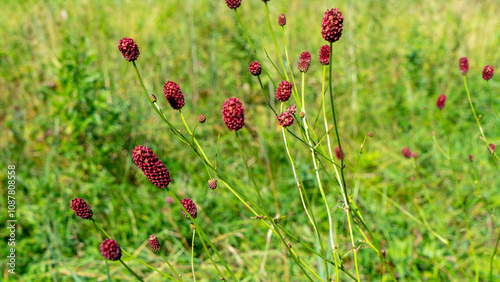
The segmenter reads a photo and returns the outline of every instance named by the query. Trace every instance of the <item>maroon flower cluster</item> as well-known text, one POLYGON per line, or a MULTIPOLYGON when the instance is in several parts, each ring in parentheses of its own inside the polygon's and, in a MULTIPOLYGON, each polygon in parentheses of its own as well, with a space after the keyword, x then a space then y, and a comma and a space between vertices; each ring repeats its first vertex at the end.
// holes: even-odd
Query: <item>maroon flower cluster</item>
POLYGON ((244 126, 244 109, 241 102, 237 98, 233 97, 226 100, 223 106, 222 114, 224 122, 229 130, 236 131, 240 129, 244 126))
POLYGON ((91 220, 93 216, 93 213, 90 206, 82 199, 80 198, 76 198, 71 201, 71 207, 75 214, 79 217, 83 219, 86 219, 91 220))
POLYGON ((489 150, 491 154, 495 154, 494 153, 496 150, 496 146, 492 143, 489 144, 489 149, 487 150, 489 150))
POLYGON ((286 19, 285 14, 280 14, 278 20, 279 25, 282 26, 286 25, 286 19))
POLYGON ((206 116, 204 115, 199 115, 198 120, 199 123, 204 123, 206 120, 206 116))
POLYGON ((184 97, 182 92, 178 84, 174 82, 170 81, 167 81, 164 85, 163 92, 164 90, 165 97, 168 101, 171 106, 174 110, 178 110, 182 108, 184 105, 184 97))
POLYGON ((440 94, 438 98, 437 97, 436 105, 438 109, 440 109, 444 108, 445 104, 447 98, 445 94, 440 94))
POLYGON ((236 9, 241 5, 241 1, 243 0, 226 0, 226 2, 227 6, 231 9, 236 9))
POLYGON ((320 64, 325 65, 329 65, 330 61, 330 47, 329 45, 325 45, 321 47, 319 51, 319 60, 320 64))
POLYGON ((290 98, 292 91, 292 85, 290 82, 286 81, 282 81, 279 85, 276 91, 276 99, 282 102, 288 101, 289 97, 290 98))
POLYGON ((307 72, 311 62, 311 54, 308 52, 306 51, 302 53, 301 54, 298 61, 298 67, 300 72, 307 72))
POLYGON ((413 155, 410 149, 406 147, 404 147, 401 152, 404 157, 409 159, 409 157, 410 159, 413 155))
POLYGON ((150 247, 153 252, 158 253, 160 250, 160 244, 158 238, 154 235, 150 235, 148 241, 150 247))
POLYGON ((334 150, 336 156, 338 160, 342 160, 340 159, 345 158, 345 155, 343 149, 342 150, 342 155, 338 146, 336 146, 334 150))
POLYGON ((283 127, 288 127, 292 125, 294 121, 294 117, 293 116, 289 111, 285 111, 278 116, 277 117, 279 125, 280 125, 283 127))
POLYGON ((485 66, 484 70, 483 68, 483 72, 482 75, 484 80, 488 80, 487 81, 491 79, 494 73, 494 69, 493 66, 489 65, 487 66, 485 66))
POLYGON ((459 67, 460 71, 464 76, 468 73, 469 69, 468 59, 465 57, 461 57, 459 61, 459 67))
POLYGON ((210 189, 215 190, 217 187, 217 180, 213 178, 212 178, 208 180, 208 185, 210 189))
POLYGON ((335 42, 339 40, 342 34, 343 26, 343 16, 341 12, 340 12, 338 8, 334 8, 325 12, 324 17, 322 23, 322 35, 325 40, 331 43, 335 42))
POLYGON ((120 247, 116 241, 112 239, 105 239, 100 245, 100 249, 99 249, 102 256, 107 259, 112 261, 116 261, 120 259, 121 257, 121 251, 120 247))
MULTIPOLYGON (((196 206, 192 200, 188 198, 186 199, 181 200, 181 203, 186 210, 191 216, 191 217, 195 219, 197 216, 197 210, 196 206)), ((181 208, 181 210, 185 217, 189 219, 189 217, 181 208)))
POLYGON ((136 164, 143 172, 150 181, 159 188, 163 188, 167 187, 171 180, 169 172, 165 165, 159 159, 152 150, 144 146, 140 145, 136 146, 132 152, 133 159, 136 164))
POLYGON ((134 41, 133 39, 124 37, 124 38, 119 41, 119 43, 118 48, 122 54, 124 58, 130 62, 137 60, 140 54, 138 46, 134 41))
POLYGON ((261 74, 262 68, 259 62, 258 61, 254 61, 250 63, 249 68, 250 73, 255 76, 259 76, 261 74))
POLYGON ((293 115, 296 113, 296 106, 294 105, 290 105, 287 110, 289 112, 293 115))

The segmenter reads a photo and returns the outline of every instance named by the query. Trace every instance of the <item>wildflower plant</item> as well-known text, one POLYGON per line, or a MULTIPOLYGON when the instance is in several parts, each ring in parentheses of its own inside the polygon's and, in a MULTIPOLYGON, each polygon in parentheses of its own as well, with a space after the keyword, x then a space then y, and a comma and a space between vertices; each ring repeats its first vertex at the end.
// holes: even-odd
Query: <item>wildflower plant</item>
MULTIPOLYGON (((214 159, 197 140, 196 129, 199 124, 210 123, 213 119, 199 114, 195 127, 190 127, 183 114, 186 105, 192 103, 172 77, 165 77, 163 88, 165 100, 158 101, 148 90, 140 73, 138 44, 132 38, 124 38, 119 41, 118 48, 125 60, 132 64, 145 97, 171 134, 175 136, 200 159, 199 167, 206 170, 207 177, 202 185, 209 187, 208 193, 228 193, 235 197, 254 217, 268 233, 275 236, 304 276, 296 280, 322 281, 363 280, 362 263, 358 259, 359 251, 379 259, 381 275, 397 281, 397 274, 383 245, 384 238, 374 232, 374 224, 366 221, 353 193, 357 165, 368 137, 374 137, 373 131, 365 135, 356 163, 352 169, 346 158, 355 155, 344 146, 346 140, 341 131, 337 114, 338 109, 334 93, 333 71, 335 43, 342 39, 344 28, 344 16, 339 8, 333 8, 318 16, 317 37, 321 36, 327 43, 311 51, 319 56, 317 60, 307 51, 289 56, 285 37, 287 18, 283 13, 271 20, 269 8, 273 1, 261 1, 266 13, 268 28, 273 40, 279 64, 272 61, 270 57, 265 62, 260 55, 263 51, 255 49, 239 13, 244 7, 241 0, 225 0, 227 7, 235 14, 235 18, 253 51, 247 74, 259 85, 268 108, 275 116, 275 125, 281 132, 283 143, 282 154, 286 156, 291 170, 284 178, 293 180, 297 188, 289 192, 299 198, 301 205, 295 212, 307 215, 309 229, 314 233, 314 243, 306 242, 292 232, 282 222, 282 217, 267 204, 261 185, 257 182, 246 155, 245 145, 240 137, 246 133, 248 113, 253 111, 252 105, 237 97, 225 97, 221 100, 219 121, 224 122, 227 130, 224 134, 231 134, 251 183, 244 187, 222 172, 217 162, 219 138, 214 159), (311 91, 306 85, 310 76, 315 74, 309 69, 322 66, 322 89, 315 89, 321 99, 321 109, 311 109, 305 98, 311 91), (307 152, 307 157, 300 160, 308 162, 315 182, 305 182, 304 171, 299 169, 298 160, 301 149, 307 152), (344 213, 346 225, 346 233, 339 237, 338 220, 331 212, 338 209, 344 213), (171 110, 185 128, 181 130, 163 113, 171 110), (283 37, 282 48, 278 46, 273 26, 280 28, 283 37), (328 223, 320 224, 318 214, 318 206, 327 213, 328 223), (266 82, 276 88, 273 96, 277 100, 271 102, 265 86, 266 82), (303 259, 304 255, 318 258, 319 263, 315 265, 303 259), (316 188, 321 198, 312 198, 307 193, 316 188), (314 126, 321 115, 325 126, 314 126), (173 109, 161 109, 165 102, 173 109), (348 179, 348 169, 351 170, 351 180, 348 179), (292 64, 291 57, 298 62, 292 64), (300 147, 292 146, 293 141, 300 147)), ((203 209, 196 206, 204 199, 191 199, 188 191, 182 191, 160 156, 156 155, 151 148, 158 148, 158 144, 136 145, 130 156, 137 167, 152 184, 159 188, 153 193, 167 193, 177 208, 173 210, 187 218, 192 232, 191 251, 191 271, 195 279, 194 247, 196 239, 201 243, 220 279, 238 281, 237 275, 209 237, 211 226, 203 215, 203 209)), ((75 198, 71 203, 71 208, 78 217, 92 221, 107 238, 100 246, 102 256, 111 261, 120 261, 129 272, 139 280, 143 279, 121 260, 122 253, 168 278, 183 281, 182 277, 163 255, 160 240, 156 235, 150 235, 147 241, 151 251, 163 258, 172 273, 167 274, 130 254, 99 226, 89 205, 83 199, 75 198)), ((494 144, 487 141, 473 106, 466 82, 469 66, 467 58, 461 58, 459 64, 471 108, 489 152, 498 160, 494 144)), ((463 202, 460 185, 454 169, 452 145, 447 135, 449 152, 445 154, 452 170, 457 192, 457 201, 463 202)), ((475 250, 469 228, 466 207, 462 204, 462 211, 469 240, 471 255, 474 259, 476 280, 479 280, 475 250)), ((427 224, 422 223, 432 235, 448 246, 454 257, 458 259, 449 240, 427 224)), ((404 146, 400 152, 404 158, 413 160, 417 175, 419 154, 404 146)), ((442 120, 448 96, 441 94, 435 102, 442 120)), ((482 77, 488 82, 493 76, 493 67, 486 66, 482 77)), ((432 200, 429 195, 425 194, 428 201, 432 200)))

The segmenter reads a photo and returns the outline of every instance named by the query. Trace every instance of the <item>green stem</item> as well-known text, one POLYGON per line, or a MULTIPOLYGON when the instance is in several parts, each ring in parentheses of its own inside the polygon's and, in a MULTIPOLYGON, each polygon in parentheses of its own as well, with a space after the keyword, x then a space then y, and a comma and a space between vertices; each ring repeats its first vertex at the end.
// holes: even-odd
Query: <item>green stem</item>
POLYGON ((120 259, 119 258, 120 263, 134 276, 140 281, 145 281, 140 277, 130 268, 120 259))
MULTIPOLYGON (((252 182, 258 197, 261 204, 264 208, 264 214, 270 221, 274 228, 275 226, 275 221, 271 218, 267 209, 267 205, 264 202, 261 196, 260 191, 254 179, 243 152, 242 147, 241 141, 239 137, 238 131, 235 131, 236 140, 238 145, 239 152, 248 174, 252 182)), ((292 256, 297 264, 301 267, 301 269, 306 276, 312 281, 312 280, 309 276, 297 261, 298 260, 303 263, 305 267, 309 269, 315 276, 319 277, 314 271, 298 257, 291 248, 289 248, 290 252, 296 256, 292 256)), ((286 245, 288 245, 284 239, 279 231, 275 227, 274 229, 275 233, 279 236, 282 242, 286 245)))
POLYGON ((160 253, 159 255, 161 256, 161 257, 165 262, 174 274, 176 278, 176 280, 183 282, 183 280, 181 276, 182 275, 179 275, 164 255, 160 253))
MULTIPOLYGON (((476 121, 479 128, 481 134, 489 152, 492 152, 489 150, 491 150, 488 142, 485 135, 481 125, 474 108, 471 98, 468 88, 466 80, 466 76, 464 74, 463 79, 464 77, 464 83, 470 106, 476 121)), ((500 160, 500 158, 493 152, 492 154, 498 159, 500 160)))
MULTIPOLYGON (((319 172, 316 156, 313 150, 310 150, 314 167, 315 169, 315 173, 319 189, 327 211, 328 217, 329 226, 330 242, 333 254, 336 259, 335 250, 335 244, 333 240, 334 239, 333 232, 333 226, 331 214, 330 210, 322 184, 320 177, 319 172)), ((301 96, 304 115, 302 119, 304 128, 305 130, 306 138, 310 146, 312 146, 311 139, 310 140, 308 125, 306 120, 305 95, 305 74, 303 71, 301 74, 302 83, 301 88, 301 96)), ((329 279, 328 269, 325 261, 325 270, 327 275, 327 279, 329 279)), ((326 252, 325 255, 326 257, 326 252)))
POLYGON ((221 278, 221 281, 226 281, 223 274, 222 273, 219 269, 209 252, 207 247, 202 237, 203 236, 199 236, 200 240, 201 241, 204 248, 209 257, 210 261, 211 261, 214 267, 217 271, 219 274, 221 278))
POLYGON ((489 80, 486 81, 487 83, 490 95, 490 98, 492 103, 492 107, 498 119, 500 119, 500 116, 497 111, 495 105, 494 100, 492 94, 491 88, 489 82, 489 80))
POLYGON ((234 281, 238 281, 234 275, 225 261, 212 243, 204 232, 201 227, 191 215, 184 207, 181 203, 177 196, 167 187, 165 188, 170 195, 181 208, 184 212, 190 219, 195 226, 198 231, 200 235, 200 237, 204 236, 207 240, 207 241, 212 248, 219 259, 224 266, 226 270, 230 275, 234 281))
POLYGON ((196 229, 193 229, 192 243, 191 250, 191 265, 193 277, 193 281, 196 281, 194 267, 194 246, 196 231, 196 229))
MULTIPOLYGON (((497 238, 496 244, 495 245, 494 250, 491 255, 490 258, 490 263, 489 280, 492 281, 493 281, 493 277, 492 273, 493 267, 493 260, 496 254, 498 247, 500 239, 500 234, 497 238)), ((499 230, 500 232, 500 227, 499 230)))
MULTIPOLYGON (((452 171, 453 176, 456 187, 457 194, 460 205, 462 209, 467 234, 470 244, 471 251, 474 263, 475 269, 475 276, 476 282, 480 281, 479 280, 479 274, 477 260, 474 247, 474 242, 471 235, 468 220, 468 218, 465 205, 462 198, 460 186, 454 165, 453 160, 453 147, 448 133, 446 130, 442 130, 445 132, 449 149, 449 164, 452 171)), ((445 128, 445 122, 444 117, 441 110, 440 112, 441 120, 443 124, 443 128, 445 128)), ((471 102, 471 107, 473 111, 474 115, 476 115, 473 107, 471 102)), ((470 96, 467 90, 468 96, 470 102, 470 96)), ((479 120, 478 122, 480 127, 479 120)), ((465 82, 465 75, 464 80, 465 82)), ((482 128, 481 131, 482 133, 482 128)))

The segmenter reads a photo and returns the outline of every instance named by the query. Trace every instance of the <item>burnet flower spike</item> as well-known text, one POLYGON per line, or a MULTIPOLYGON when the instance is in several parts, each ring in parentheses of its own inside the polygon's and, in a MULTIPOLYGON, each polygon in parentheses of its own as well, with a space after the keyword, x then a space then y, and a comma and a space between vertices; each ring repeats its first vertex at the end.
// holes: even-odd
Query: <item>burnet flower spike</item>
POLYGON ((71 207, 75 214, 79 217, 83 219, 91 220, 93 216, 93 213, 90 206, 82 199, 80 198, 76 198, 71 201, 71 207))
POLYGON ((118 48, 123 56, 127 61, 132 62, 138 59, 140 53, 139 50, 138 46, 134 40, 133 39, 124 37, 124 38, 119 41, 119 43, 118 48))
POLYGON ((99 249, 102 256, 107 259, 111 261, 116 261, 120 259, 122 254, 121 251, 120 247, 117 242, 113 239, 106 239, 100 244, 100 248, 99 249))
MULTIPOLYGON (((196 219, 197 215, 197 208, 193 201, 191 199, 187 198, 188 199, 183 199, 182 198, 181 203, 186 210, 191 216, 194 219, 196 219)), ((190 219, 188 215, 185 213, 183 209, 181 209, 182 212, 186 218, 190 219)))
POLYGON ((237 98, 233 97, 226 100, 223 106, 222 113, 223 120, 229 130, 236 131, 240 130, 244 125, 244 109, 241 102, 237 98))
POLYGON ((178 84, 172 81, 167 81, 164 85, 163 92, 164 90, 165 97, 171 106, 174 110, 178 110, 182 108, 184 105, 184 97, 182 92, 178 84))
POLYGON ((152 150, 142 145, 138 145, 133 149, 132 153, 132 157, 137 166, 139 167, 150 181, 152 183, 159 188, 166 188, 171 181, 169 171, 163 163, 156 155, 152 150))
POLYGON ((444 108, 445 104, 447 98, 445 94, 441 94, 437 99, 436 104, 437 108, 441 110, 442 109, 444 108))
POLYGON ((341 12, 338 8, 334 8, 325 12, 324 17, 322 23, 322 31, 321 31, 323 38, 327 41, 331 43, 335 42, 339 40, 342 34, 343 28, 343 16, 341 12))
POLYGON ((292 91, 292 83, 291 83, 287 81, 282 81, 279 85, 276 91, 276 97, 278 101, 284 102, 288 101, 291 95, 292 91))

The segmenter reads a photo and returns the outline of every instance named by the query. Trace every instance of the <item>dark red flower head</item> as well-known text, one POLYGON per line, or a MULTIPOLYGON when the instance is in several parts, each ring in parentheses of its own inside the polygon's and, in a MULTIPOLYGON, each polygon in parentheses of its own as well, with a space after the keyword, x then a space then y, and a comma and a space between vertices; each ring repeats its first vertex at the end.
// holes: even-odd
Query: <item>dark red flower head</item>
POLYGON ((296 113, 296 106, 294 105, 290 105, 287 110, 289 112, 293 115, 296 113))
POLYGON ((204 115, 199 115, 198 120, 199 123, 204 123, 206 120, 206 116, 204 115))
POLYGON ((208 180, 208 185, 210 189, 215 190, 217 187, 217 180, 213 178, 212 178, 208 180))
POLYGON ((261 74, 262 68, 259 62, 258 61, 254 61, 250 63, 249 68, 250 73, 255 76, 259 76, 261 74))
POLYGON ((227 6, 231 9, 237 9, 241 4, 242 0, 226 0, 226 2, 227 6))
POLYGON ((459 61, 459 67, 460 71, 464 76, 468 73, 469 69, 468 59, 465 57, 461 57, 459 61))
POLYGON ((445 104, 447 98, 445 94, 440 94, 437 99, 436 104, 437 108, 440 109, 444 108, 445 104))
POLYGON ((338 8, 334 8, 325 12, 324 17, 322 23, 322 35, 325 40, 331 43, 335 42, 339 40, 342 34, 343 26, 343 16, 341 12, 340 12, 338 8))
POLYGON ((285 111, 278 116, 277 117, 279 125, 280 125, 283 127, 287 127, 292 125, 294 121, 294 117, 293 116, 289 111, 285 111))
POLYGON ((133 159, 136 164, 143 172, 150 181, 159 188, 163 188, 167 187, 171 180, 169 172, 165 165, 159 159, 152 150, 144 146, 140 145, 133 148, 132 155, 133 159))
POLYGON ((335 152, 335 154, 338 160, 341 160, 342 157, 345 158, 345 155, 343 149, 342 150, 342 154, 341 156, 340 150, 338 146, 336 146, 334 150, 335 152))
POLYGON ((492 155, 496 150, 496 146, 492 143, 489 144, 489 149, 488 149, 492 155))
POLYGON ((148 241, 150 247, 153 252, 158 253, 160 250, 160 244, 158 238, 154 235, 150 235, 148 241))
MULTIPOLYGON (((181 200, 181 203, 186 210, 191 216, 194 220, 197 216, 197 210, 196 206, 192 200, 188 198, 186 199, 181 200)), ((189 219, 189 216, 185 214, 184 210, 181 209, 185 217, 189 219)))
POLYGON ((472 162, 473 162, 474 158, 474 157, 471 153, 469 156, 469 161, 472 162))
POLYGON ((244 126, 244 109, 241 102, 237 98, 233 97, 226 100, 223 106, 222 114, 224 122, 229 130, 236 131, 240 129, 244 126))
POLYGON ((100 252, 104 258, 105 258, 112 261, 116 261, 120 259, 121 257, 121 251, 120 247, 116 241, 112 239, 105 239, 100 245, 100 252))
POLYGON ((329 65, 330 61, 330 47, 329 45, 325 45, 321 47, 319 51, 319 60, 320 64, 325 65, 329 65))
POLYGON ((290 82, 286 81, 282 81, 279 85, 276 91, 276 99, 282 102, 288 101, 289 97, 290 98, 292 91, 292 85, 290 82))
POLYGON ((182 92, 178 84, 174 82, 170 81, 168 81, 164 84, 164 88, 163 90, 166 98, 171 106, 174 110, 178 110, 182 108, 184 105, 184 97, 182 92))
POLYGON ((412 157, 412 153, 410 149, 406 147, 404 147, 401 152, 404 157, 406 158, 410 158, 412 157))
POLYGON ((280 14, 278 20, 279 25, 282 26, 286 25, 286 19, 285 14, 280 14))
POLYGON ((93 216, 93 213, 90 206, 82 199, 80 198, 76 198, 71 201, 71 207, 76 215, 81 218, 90 220, 93 216))
POLYGON ((483 70, 483 79, 486 80, 490 80, 492 77, 494 73, 494 69, 493 66, 489 65, 487 67, 486 65, 484 69, 483 70))
POLYGON ((298 67, 301 73, 302 72, 307 72, 311 62, 311 55, 309 52, 305 51, 300 56, 298 62, 298 67))
POLYGON ((122 54, 124 58, 130 62, 137 60, 140 54, 139 49, 136 43, 133 39, 124 37, 124 38, 119 41, 118 49, 119 49, 122 54))

